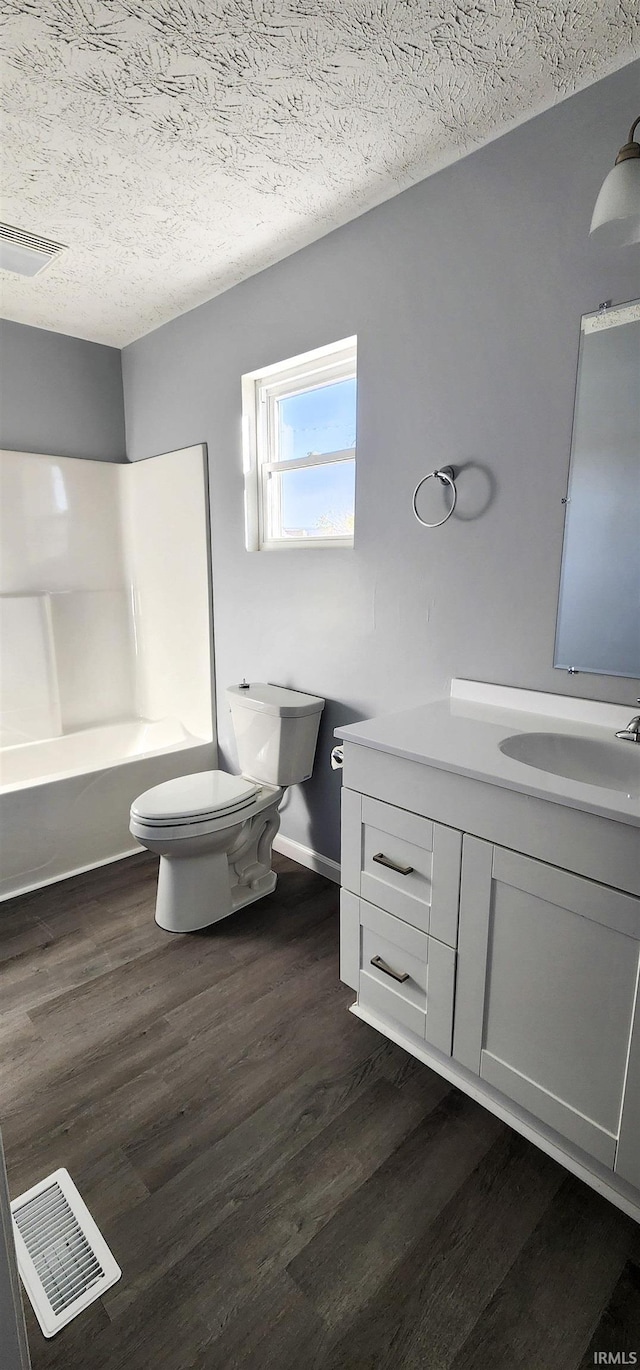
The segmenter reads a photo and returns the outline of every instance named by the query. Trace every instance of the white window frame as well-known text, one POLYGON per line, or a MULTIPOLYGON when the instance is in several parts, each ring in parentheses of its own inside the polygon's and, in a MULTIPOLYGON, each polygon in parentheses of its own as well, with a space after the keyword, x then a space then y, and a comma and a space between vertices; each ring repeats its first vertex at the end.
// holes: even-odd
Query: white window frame
POLYGON ((295 538, 273 538, 268 535, 275 521, 268 502, 275 498, 276 482, 270 478, 275 473, 331 464, 341 461, 356 461, 356 447, 287 461, 280 461, 278 447, 279 438, 276 404, 278 400, 343 380, 356 378, 357 340, 355 336, 245 375, 242 380, 243 444, 243 464, 245 488, 245 540, 248 551, 260 550, 353 548, 354 534, 332 536, 295 538))

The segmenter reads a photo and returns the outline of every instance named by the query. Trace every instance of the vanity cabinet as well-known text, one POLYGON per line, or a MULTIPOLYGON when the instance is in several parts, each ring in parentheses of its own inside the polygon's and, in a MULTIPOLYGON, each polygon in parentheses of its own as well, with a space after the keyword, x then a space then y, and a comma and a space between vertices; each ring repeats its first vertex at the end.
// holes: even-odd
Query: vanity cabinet
POLYGON ((346 747, 342 815, 341 978, 358 993, 354 1011, 502 1115, 575 1171, 640 1217, 640 900, 634 892, 633 855, 620 865, 622 890, 593 879, 593 844, 582 840, 586 815, 578 815, 580 841, 566 843, 578 872, 553 864, 559 846, 551 821, 530 821, 554 806, 520 795, 510 797, 509 837, 516 833, 522 851, 489 839, 492 826, 499 830, 508 792, 502 791, 494 805, 491 787, 358 745, 346 747), (453 795, 464 822, 477 823, 475 833, 452 826, 453 795))
POLYGON ((615 1165, 634 1016, 640 955, 640 933, 638 899, 467 835, 463 847, 454 1057, 475 1074, 609 1168, 615 1165))

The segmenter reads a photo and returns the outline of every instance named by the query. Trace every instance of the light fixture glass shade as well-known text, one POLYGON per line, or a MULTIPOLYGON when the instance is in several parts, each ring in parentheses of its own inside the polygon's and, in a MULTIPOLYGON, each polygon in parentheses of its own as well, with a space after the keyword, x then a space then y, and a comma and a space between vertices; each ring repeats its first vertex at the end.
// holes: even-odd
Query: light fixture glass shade
POLYGON ((598 195, 592 218, 590 233, 597 242, 610 246, 621 246, 640 242, 640 157, 630 157, 614 166, 607 176, 598 195))

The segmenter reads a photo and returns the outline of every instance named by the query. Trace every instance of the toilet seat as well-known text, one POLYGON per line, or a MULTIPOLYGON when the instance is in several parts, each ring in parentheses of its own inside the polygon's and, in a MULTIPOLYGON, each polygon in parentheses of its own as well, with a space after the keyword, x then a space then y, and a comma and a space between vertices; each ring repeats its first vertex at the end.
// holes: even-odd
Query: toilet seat
POLYGON ((201 772, 169 780, 145 792, 137 798, 131 808, 131 818, 147 828, 171 828, 208 822, 238 813, 253 805, 262 787, 244 776, 235 776, 219 770, 201 772))

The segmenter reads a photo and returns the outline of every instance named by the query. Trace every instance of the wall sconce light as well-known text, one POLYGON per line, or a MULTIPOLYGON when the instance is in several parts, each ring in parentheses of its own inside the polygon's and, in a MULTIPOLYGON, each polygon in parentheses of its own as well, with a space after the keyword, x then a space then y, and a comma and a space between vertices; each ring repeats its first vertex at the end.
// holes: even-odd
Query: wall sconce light
POLYGON ((640 143, 634 141, 634 132, 640 121, 640 115, 632 125, 627 143, 620 149, 614 166, 605 179, 596 201, 591 224, 590 233, 597 241, 609 246, 621 246, 640 242, 640 143))

